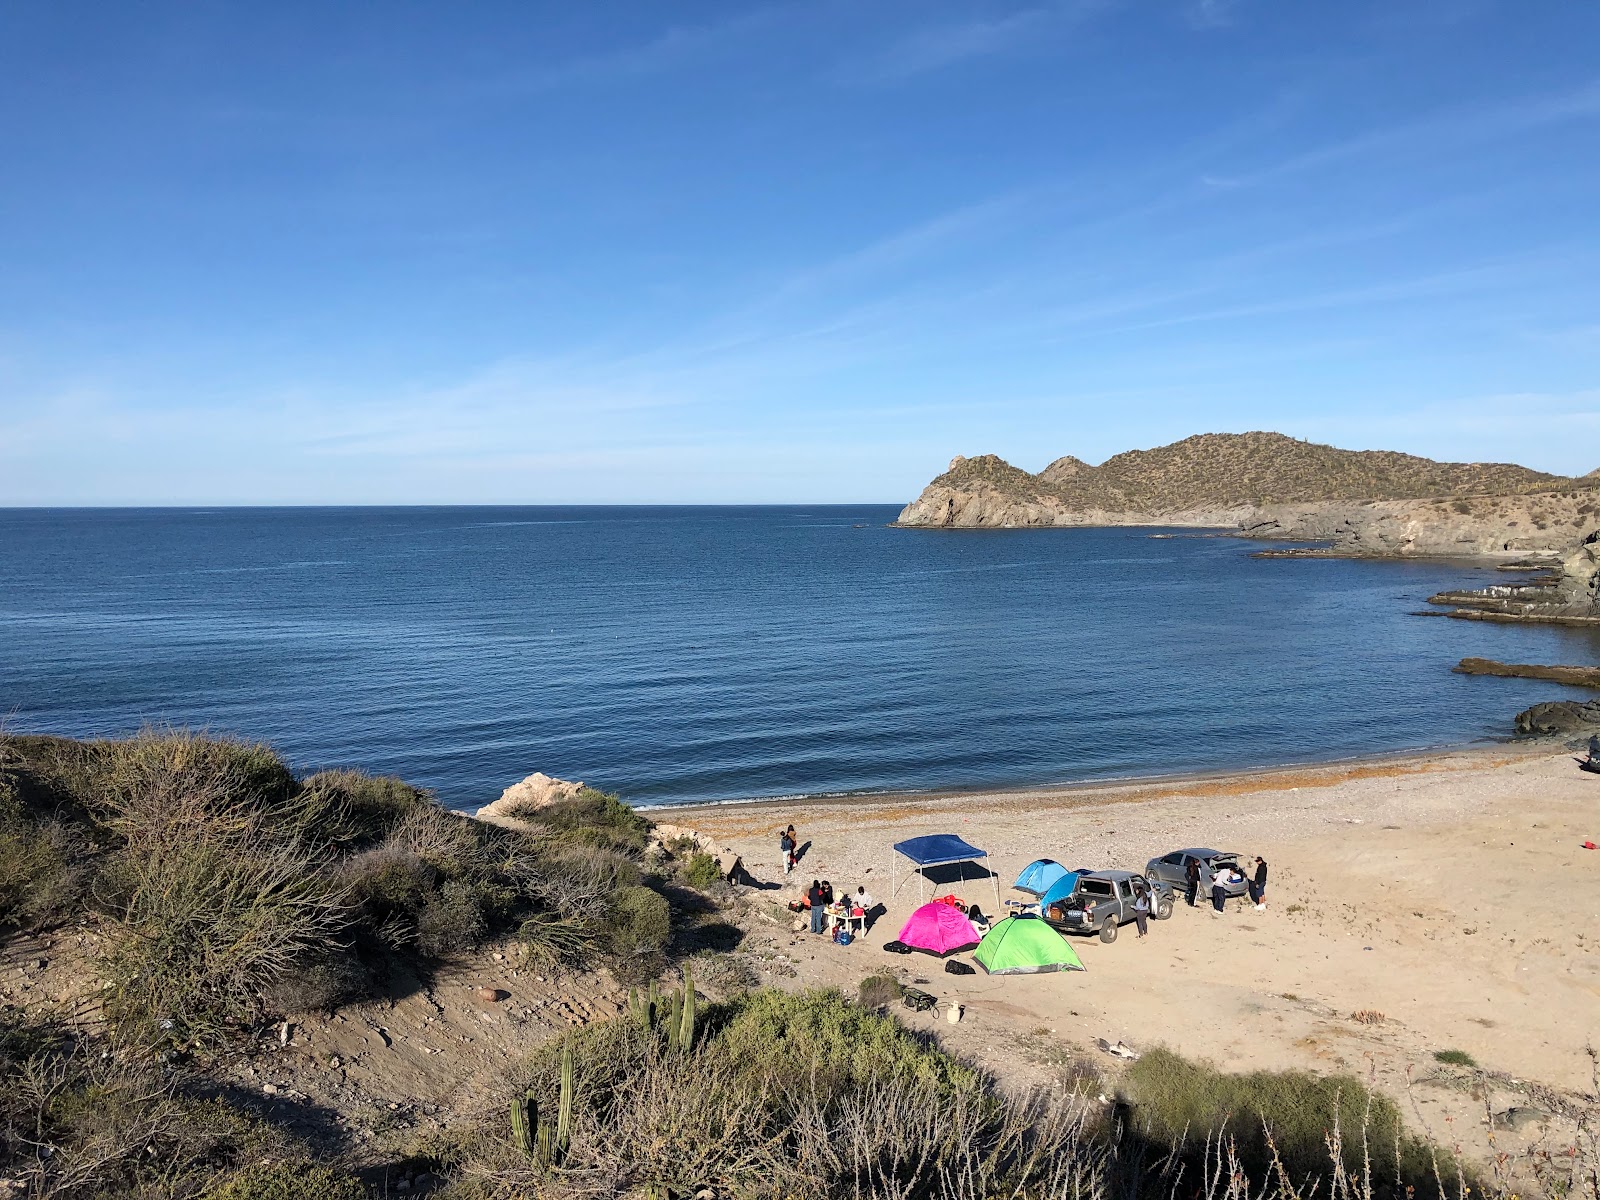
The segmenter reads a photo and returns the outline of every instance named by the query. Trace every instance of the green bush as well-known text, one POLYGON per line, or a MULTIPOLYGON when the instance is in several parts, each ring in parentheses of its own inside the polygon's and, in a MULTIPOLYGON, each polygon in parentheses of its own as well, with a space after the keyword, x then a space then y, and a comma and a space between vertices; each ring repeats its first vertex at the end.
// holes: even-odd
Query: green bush
POLYGON ((1447 1049, 1434 1052, 1434 1059, 1443 1064, 1467 1067, 1476 1067, 1477 1063, 1473 1056, 1466 1052, 1458 1049, 1447 1049))
POLYGON ((652 824, 616 796, 586 787, 574 797, 544 807, 519 809, 513 815, 533 825, 557 835, 570 844, 592 846, 633 854, 642 853, 652 824))
POLYGON ((607 930, 609 949, 615 957, 619 976, 626 982, 643 982, 658 975, 664 964, 664 953, 670 941, 672 929, 671 910, 665 898, 648 887, 630 886, 619 889, 615 894, 607 930))
POLYGON ((716 857, 704 852, 696 852, 690 856, 684 868, 683 875, 685 882, 696 889, 703 890, 709 889, 722 881, 722 873, 716 857))
POLYGON ((1328 1138, 1338 1131, 1346 1169, 1359 1174, 1368 1155, 1375 1178, 1426 1188, 1434 1181, 1434 1149, 1405 1133, 1396 1104, 1347 1075, 1321 1076, 1299 1071, 1228 1074, 1157 1047, 1144 1053, 1125 1075, 1125 1085, 1139 1124, 1158 1140, 1175 1146, 1192 1145, 1218 1133, 1233 1140, 1246 1170, 1266 1178, 1275 1153, 1297 1181, 1328 1172, 1328 1138))
POLYGON ((375 929, 397 917, 414 926, 417 915, 438 883, 438 875, 434 868, 410 851, 390 844, 357 854, 344 865, 339 873, 339 880, 366 924, 375 929))
POLYGON ((355 1177, 314 1163, 279 1163, 252 1166, 233 1174, 205 1193, 205 1200, 365 1200, 368 1193, 355 1177))

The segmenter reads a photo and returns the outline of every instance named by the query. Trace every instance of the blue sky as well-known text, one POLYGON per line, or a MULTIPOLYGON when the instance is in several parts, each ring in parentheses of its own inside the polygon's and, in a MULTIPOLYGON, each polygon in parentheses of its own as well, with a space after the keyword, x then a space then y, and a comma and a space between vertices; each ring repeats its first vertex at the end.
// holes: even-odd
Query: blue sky
POLYGON ((1335 444, 1584 473, 1600 460, 1600 3, 1510 0, 1093 0, 1024 4, 875 0, 803 3, 106 5, 61 1, 0 7, 0 504, 906 501, 956 453, 996 452, 1031 470, 1066 452, 1091 460, 1199 432, 1268 428, 1335 444))

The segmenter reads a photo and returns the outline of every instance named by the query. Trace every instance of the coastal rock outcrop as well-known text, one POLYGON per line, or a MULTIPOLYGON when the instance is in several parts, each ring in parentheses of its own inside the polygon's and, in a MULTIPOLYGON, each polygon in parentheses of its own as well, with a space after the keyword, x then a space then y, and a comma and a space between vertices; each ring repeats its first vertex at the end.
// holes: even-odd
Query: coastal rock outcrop
POLYGON ((1521 736, 1543 736, 1590 732, 1600 728, 1600 702, 1551 701, 1538 703, 1517 714, 1514 720, 1515 732, 1521 736))
POLYGON ((477 809, 474 816, 479 820, 509 828, 526 830, 530 826, 513 815, 518 811, 543 808, 562 801, 575 798, 585 787, 584 783, 561 780, 536 772, 505 789, 498 799, 477 809))
POLYGON ((1539 679, 1577 687, 1600 688, 1600 667, 1585 667, 1558 665, 1509 664, 1487 659, 1470 657, 1464 659, 1452 670, 1457 673, 1471 675, 1539 679))
MULTIPOLYGON (((950 529, 1153 524, 1231 528, 1248 537, 1329 542, 1326 553, 1359 556, 1464 556, 1564 554, 1600 511, 1600 472, 1575 480, 1501 463, 1442 463, 1396 452, 1343 450, 1270 433, 1200 435, 1150 450, 1125 452, 1095 467, 1070 455, 1056 459, 1035 476, 992 454, 956 458, 897 518, 901 526, 950 529)), ((1600 573, 1600 562, 1591 557, 1591 581, 1600 573)))

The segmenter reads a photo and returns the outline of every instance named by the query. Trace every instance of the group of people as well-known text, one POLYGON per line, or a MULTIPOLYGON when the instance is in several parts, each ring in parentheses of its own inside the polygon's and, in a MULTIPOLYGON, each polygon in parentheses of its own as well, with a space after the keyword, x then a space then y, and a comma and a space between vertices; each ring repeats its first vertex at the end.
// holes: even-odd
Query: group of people
MULTIPOLYGON (((1253 878, 1248 880, 1234 863, 1225 863, 1209 872, 1211 896, 1214 914, 1222 914, 1225 910, 1225 903, 1231 889, 1245 883, 1251 901, 1259 911, 1263 909, 1268 875, 1268 864, 1258 855, 1254 860, 1255 868, 1253 878)), ((1199 860, 1191 857, 1187 861, 1186 875, 1187 883, 1186 902, 1191 907, 1195 907, 1204 872, 1199 860)))
POLYGON ((848 929, 849 920, 856 919, 864 923, 877 903, 862 884, 853 895, 847 889, 837 897, 830 881, 814 879, 803 900, 804 906, 810 911, 810 932, 817 935, 826 932, 836 933, 841 926, 848 929))

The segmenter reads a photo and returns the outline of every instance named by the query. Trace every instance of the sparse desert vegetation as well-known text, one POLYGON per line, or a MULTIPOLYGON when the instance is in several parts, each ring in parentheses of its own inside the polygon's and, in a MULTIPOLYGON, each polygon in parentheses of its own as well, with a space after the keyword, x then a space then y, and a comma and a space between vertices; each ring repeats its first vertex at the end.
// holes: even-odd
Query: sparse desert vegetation
MULTIPOLYGON (((853 992, 767 988, 739 945, 736 905, 714 857, 693 844, 656 845, 648 821, 613 797, 594 791, 520 813, 516 830, 487 825, 444 810, 422 789, 348 770, 297 777, 266 747, 174 731, 113 742, 0 738, 0 888, 7 945, 32 945, 43 930, 72 931, 90 976, 67 1021, 45 1004, 0 1012, 0 1169, 13 1195, 71 1200, 118 1195, 150 1200, 351 1200, 409 1192, 463 1200, 573 1199, 592 1196, 926 1200, 1129 1196, 1288 1197, 1460 1196, 1494 1186, 1406 1127, 1396 1104, 1351 1075, 1285 1071, 1228 1072, 1154 1047, 1124 1070, 1056 1053, 1047 1084, 1013 1087, 898 1019, 902 981, 888 968, 868 974, 853 992), (379 1012, 399 982, 412 987, 480 947, 574 981, 600 969, 634 991, 618 1016, 600 1013, 504 1057, 489 1075, 462 1076, 459 1103, 424 1133, 387 1110, 367 1124, 394 1137, 366 1142, 317 1134, 235 1082, 266 1044, 286 1043, 295 1013, 379 1012), (681 971, 682 990, 655 991, 681 971)), ((1584 1196, 1589 1150, 1540 1166, 1551 1186, 1584 1196)), ((1462 1051, 1439 1051, 1440 1062, 1472 1065, 1462 1051)))

